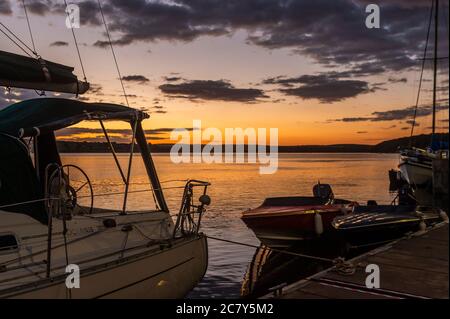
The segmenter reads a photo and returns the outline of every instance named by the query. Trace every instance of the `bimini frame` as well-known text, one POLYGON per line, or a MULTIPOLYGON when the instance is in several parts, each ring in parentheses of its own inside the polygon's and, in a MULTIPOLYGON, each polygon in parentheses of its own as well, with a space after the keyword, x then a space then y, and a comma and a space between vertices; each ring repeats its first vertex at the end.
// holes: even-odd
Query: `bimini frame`
POLYGON ((152 190, 154 195, 156 204, 160 210, 168 213, 169 211, 161 186, 150 150, 141 124, 142 118, 141 120, 138 115, 130 122, 132 130, 132 138, 129 157, 127 174, 126 177, 119 161, 113 145, 103 122, 101 119, 99 121, 103 132, 115 162, 126 188, 123 201, 122 214, 126 214, 126 209, 131 172, 132 162, 133 159, 135 142, 137 142, 149 178, 152 186, 152 190))
MULTIPOLYGON (((169 213, 169 209, 164 196, 160 181, 159 180, 151 153, 141 123, 143 119, 149 118, 148 114, 137 110, 135 111, 112 113, 114 114, 95 113, 83 114, 38 128, 34 127, 20 130, 19 134, 19 138, 28 137, 34 138, 35 146, 35 150, 38 149, 36 142, 36 137, 42 134, 55 131, 62 128, 67 127, 85 120, 90 121, 99 121, 100 124, 121 177, 126 187, 124 195, 124 199, 121 213, 126 215, 126 206, 128 197, 132 163, 135 144, 139 146, 140 152, 151 184, 154 197, 158 210, 169 213), (104 120, 112 120, 125 121, 130 123, 132 131, 132 139, 128 164, 128 169, 126 175, 120 164, 110 138, 104 124, 104 120)), ((35 163, 39 163, 39 154, 35 151, 35 163)))

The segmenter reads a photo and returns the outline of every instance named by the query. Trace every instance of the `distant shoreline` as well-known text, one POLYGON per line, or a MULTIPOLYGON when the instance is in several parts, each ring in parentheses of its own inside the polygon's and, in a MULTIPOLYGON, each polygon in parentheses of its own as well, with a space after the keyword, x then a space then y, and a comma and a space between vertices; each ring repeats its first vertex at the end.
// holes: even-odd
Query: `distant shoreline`
MULTIPOLYGON (((375 145, 353 144, 317 145, 289 146, 278 146, 278 153, 397 153, 399 149, 406 148, 412 145, 419 148, 426 148, 429 144, 431 140, 431 135, 419 135, 413 137, 412 142, 410 137, 406 137, 392 140, 385 141, 375 145)), ((78 142, 58 141, 58 148, 60 153, 70 154, 73 153, 109 153, 109 145, 105 142, 78 142)), ((174 144, 152 144, 150 146, 152 153, 169 153, 174 144)), ((129 153, 130 149, 130 144, 120 143, 113 143, 116 153, 129 153)), ((446 134, 438 134, 437 139, 448 142, 450 134, 446 134)), ((248 145, 244 145, 244 152, 246 153, 248 149, 248 145)), ((222 151, 225 151, 225 146, 221 145, 222 151)), ((233 145, 233 150, 236 151, 236 145, 233 145)), ((191 153, 193 146, 189 145, 191 153)), ((267 153, 271 150, 267 147, 267 153)))

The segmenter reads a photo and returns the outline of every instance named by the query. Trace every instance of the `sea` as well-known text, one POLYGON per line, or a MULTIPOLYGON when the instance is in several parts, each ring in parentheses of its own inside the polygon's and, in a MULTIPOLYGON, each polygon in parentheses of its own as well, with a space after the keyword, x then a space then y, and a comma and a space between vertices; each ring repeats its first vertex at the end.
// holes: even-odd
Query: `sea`
MULTIPOLYGON (((359 153, 355 154, 325 153, 318 154, 306 153, 279 154, 278 170, 272 175, 260 175, 260 164, 204 164, 184 163, 174 164, 168 154, 153 154, 154 161, 171 213, 177 213, 180 207, 185 181, 191 179, 202 180, 212 183, 207 192, 211 198, 211 204, 203 218, 201 228, 207 235, 250 245, 245 246, 209 239, 209 263, 206 275, 196 288, 189 294, 188 298, 240 298, 243 280, 256 251, 255 247, 260 245, 259 241, 240 219, 243 211, 260 206, 266 197, 289 196, 311 196, 313 187, 317 182, 331 184, 336 197, 364 203, 370 200, 375 200, 379 203, 390 203, 395 196, 389 192, 388 170, 398 166, 398 154, 371 154, 359 153)), ((122 178, 111 154, 63 154, 63 163, 79 166, 86 172, 94 188, 96 207, 114 208, 123 207, 123 188, 122 178)), ((134 155, 132 161, 130 194, 127 201, 127 209, 134 210, 151 209, 155 208, 152 193, 148 190, 149 186, 145 168, 139 154, 134 155)), ((129 154, 118 154, 119 159, 124 175, 126 175, 129 162, 129 154)))

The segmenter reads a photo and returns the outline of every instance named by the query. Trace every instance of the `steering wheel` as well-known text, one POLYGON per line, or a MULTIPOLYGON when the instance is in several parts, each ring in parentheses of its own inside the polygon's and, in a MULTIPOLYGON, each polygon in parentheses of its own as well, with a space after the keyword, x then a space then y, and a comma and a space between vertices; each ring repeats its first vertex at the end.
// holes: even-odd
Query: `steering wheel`
POLYGON ((73 215, 83 215, 92 213, 94 204, 94 194, 92 185, 90 180, 86 173, 78 166, 69 164, 61 166, 52 173, 49 179, 49 190, 50 197, 55 197, 62 200, 62 213, 72 216, 73 215))

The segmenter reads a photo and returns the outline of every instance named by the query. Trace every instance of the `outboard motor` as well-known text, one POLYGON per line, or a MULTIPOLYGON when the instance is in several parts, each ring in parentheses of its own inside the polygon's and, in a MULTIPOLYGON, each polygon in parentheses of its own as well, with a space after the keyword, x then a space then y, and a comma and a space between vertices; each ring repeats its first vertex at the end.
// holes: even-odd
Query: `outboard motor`
POLYGON ((329 202, 333 200, 334 198, 334 194, 332 189, 330 185, 328 184, 322 184, 319 182, 318 184, 313 187, 313 191, 314 197, 318 197, 323 199, 329 202))

